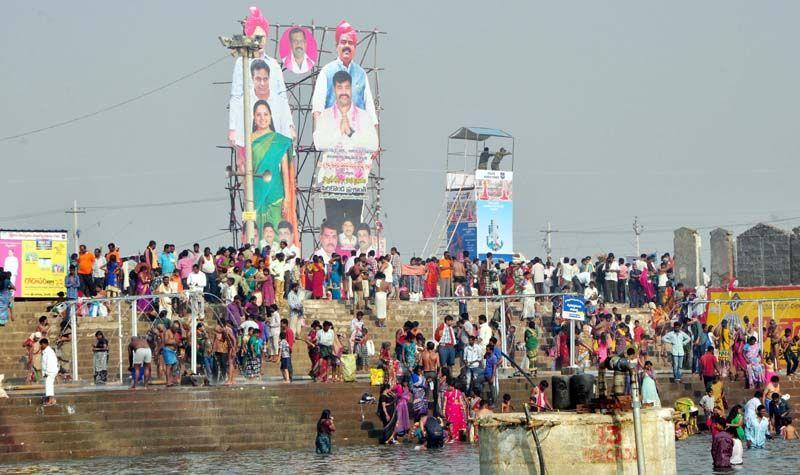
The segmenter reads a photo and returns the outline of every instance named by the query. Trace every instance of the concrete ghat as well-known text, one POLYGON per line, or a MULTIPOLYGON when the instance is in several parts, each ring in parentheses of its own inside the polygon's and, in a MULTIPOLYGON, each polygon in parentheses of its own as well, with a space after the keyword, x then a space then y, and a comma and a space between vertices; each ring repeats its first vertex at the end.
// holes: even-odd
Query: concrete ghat
MULTIPOLYGON (((530 425, 526 421, 525 414, 519 413, 493 415, 479 420, 480 454, 481 473, 536 474, 540 472, 535 441, 530 428, 536 428, 547 473, 576 475, 637 474, 636 453, 632 414, 610 415, 563 412, 552 413, 532 414, 530 425)), ((642 409, 642 421, 645 457, 647 473, 667 475, 676 473, 676 458, 672 417, 672 409, 642 409)))

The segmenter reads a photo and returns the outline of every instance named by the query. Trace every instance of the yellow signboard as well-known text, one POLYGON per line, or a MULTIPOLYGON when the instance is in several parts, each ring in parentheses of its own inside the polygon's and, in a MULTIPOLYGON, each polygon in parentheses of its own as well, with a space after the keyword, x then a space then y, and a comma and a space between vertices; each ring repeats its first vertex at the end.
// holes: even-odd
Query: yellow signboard
POLYGON ((242 217, 243 221, 255 221, 256 219, 256 212, 254 211, 243 211, 242 213, 242 217))
POLYGON ((708 300, 715 301, 719 299, 720 303, 709 303, 707 310, 707 323, 715 326, 723 319, 733 322, 740 325, 746 315, 752 324, 756 325, 758 321, 759 309, 759 302, 744 302, 740 300, 767 300, 760 303, 763 326, 767 326, 773 317, 776 321, 782 332, 784 328, 790 328, 793 335, 800 326, 800 286, 786 286, 784 287, 751 287, 737 288, 730 292, 724 289, 709 289, 708 300), (791 300, 770 302, 769 299, 795 299, 791 300))
POLYGON ((10 270, 15 288, 14 297, 42 297, 51 298, 56 297, 57 293, 65 290, 64 283, 67 270, 68 257, 67 252, 67 233, 62 231, 20 231, 2 230, 0 234, 0 259, 6 270, 10 270))

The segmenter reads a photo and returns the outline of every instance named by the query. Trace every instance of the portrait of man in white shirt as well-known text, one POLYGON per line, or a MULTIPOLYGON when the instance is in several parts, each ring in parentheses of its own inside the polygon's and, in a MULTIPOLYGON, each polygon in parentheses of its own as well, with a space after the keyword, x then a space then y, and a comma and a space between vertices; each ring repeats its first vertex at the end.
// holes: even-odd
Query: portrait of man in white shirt
MULTIPOLYGON (((308 51, 307 47, 309 40, 305 29, 298 27, 291 28, 287 34, 288 39, 282 38, 281 42, 288 41, 289 51, 287 55, 282 57, 282 61, 287 70, 293 73, 298 74, 306 73, 312 70, 316 61, 308 55, 308 51)), ((312 36, 309 41, 314 41, 312 36)))
POLYGON ((378 148, 378 136, 373 119, 365 110, 358 108, 352 100, 352 77, 345 71, 337 71, 333 77, 333 88, 336 102, 330 107, 322 111, 316 122, 316 127, 313 135, 315 147, 319 150, 329 150, 338 146, 347 149, 360 148, 371 152, 378 148))

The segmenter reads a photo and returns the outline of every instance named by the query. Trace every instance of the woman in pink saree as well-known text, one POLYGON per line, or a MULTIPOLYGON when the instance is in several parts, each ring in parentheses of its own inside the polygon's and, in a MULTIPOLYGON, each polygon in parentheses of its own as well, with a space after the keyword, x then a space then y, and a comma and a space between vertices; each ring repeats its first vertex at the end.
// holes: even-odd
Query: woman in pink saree
POLYGON ((409 410, 408 406, 411 400, 412 396, 410 389, 406 381, 401 382, 403 383, 397 385, 393 388, 393 392, 397 395, 397 402, 396 409, 397 421, 395 429, 395 434, 402 436, 411 429, 411 421, 409 415, 409 410))
POLYGON ((262 263, 262 276, 263 280, 261 284, 262 298, 262 302, 264 306, 272 306, 275 302, 275 292, 273 278, 269 269, 269 261, 265 259, 262 263))
POLYGON ((646 298, 648 302, 652 302, 655 297, 655 290, 652 283, 649 278, 649 274, 648 269, 645 268, 642 272, 639 278, 639 281, 644 291, 646 298))
POLYGON ((429 259, 425 266, 426 272, 424 280, 423 295, 425 299, 437 297, 438 293, 437 289, 437 285, 439 277, 439 270, 438 265, 435 259, 429 259))
POLYGON ((466 413, 466 403, 463 393, 457 388, 451 385, 444 394, 444 410, 445 416, 450 425, 450 441, 458 440, 462 432, 466 432, 467 428, 466 413))
POLYGON ((741 373, 744 380, 747 380, 747 360, 744 353, 745 339, 741 330, 737 330, 734 342, 732 346, 732 362, 735 374, 734 377, 734 381, 739 380, 739 374, 741 373))

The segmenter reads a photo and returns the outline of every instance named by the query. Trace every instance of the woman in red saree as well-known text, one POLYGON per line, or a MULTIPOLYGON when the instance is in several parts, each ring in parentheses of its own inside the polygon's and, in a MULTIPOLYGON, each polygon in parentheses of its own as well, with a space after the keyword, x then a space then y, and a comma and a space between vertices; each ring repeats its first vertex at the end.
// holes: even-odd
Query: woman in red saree
POLYGON ((569 367, 570 363, 569 333, 566 326, 563 325, 558 337, 558 349, 561 366, 563 368, 569 367))
POLYGON ((504 284, 503 289, 503 295, 514 295, 516 292, 515 287, 516 283, 515 282, 514 269, 512 265, 509 265, 506 269, 503 276, 503 280, 504 284))
POLYGON ((311 277, 312 297, 315 299, 322 299, 325 295, 324 286, 325 276, 324 265, 321 256, 314 256, 311 268, 311 277))
POLYGON ((466 407, 466 401, 463 393, 458 389, 451 385, 444 394, 444 410, 445 416, 450 425, 450 437, 449 441, 454 441, 459 440, 461 434, 466 432, 467 428, 466 407))
POLYGON ((429 259, 425 265, 426 271, 423 290, 423 298, 427 299, 437 297, 438 294, 437 289, 437 285, 439 277, 439 270, 437 262, 435 259, 429 259))

